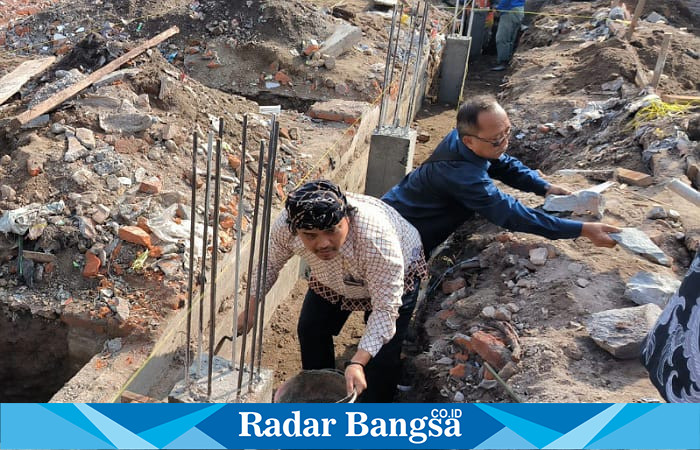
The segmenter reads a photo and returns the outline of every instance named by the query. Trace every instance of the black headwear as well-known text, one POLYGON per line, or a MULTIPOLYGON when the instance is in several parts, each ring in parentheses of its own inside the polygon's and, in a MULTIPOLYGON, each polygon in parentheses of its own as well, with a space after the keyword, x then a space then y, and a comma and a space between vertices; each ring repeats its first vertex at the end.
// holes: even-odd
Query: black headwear
POLYGON ((285 205, 288 215, 287 221, 291 230, 294 234, 298 229, 318 229, 323 230, 332 228, 344 217, 348 214, 347 199, 338 186, 328 180, 317 180, 305 184, 288 195, 285 205))

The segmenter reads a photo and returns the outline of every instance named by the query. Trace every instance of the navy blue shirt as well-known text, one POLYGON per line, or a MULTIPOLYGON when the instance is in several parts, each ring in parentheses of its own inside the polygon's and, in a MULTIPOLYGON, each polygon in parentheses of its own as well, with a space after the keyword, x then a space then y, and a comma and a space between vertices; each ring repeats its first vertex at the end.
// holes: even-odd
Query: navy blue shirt
POLYGON ((427 255, 467 220, 478 213, 491 222, 509 230, 536 234, 551 239, 564 239, 580 237, 583 223, 555 217, 538 210, 528 208, 511 196, 499 190, 492 179, 499 180, 512 187, 543 196, 550 185, 539 175, 516 159, 505 154, 496 160, 487 160, 476 155, 460 141, 456 129, 447 135, 434 151, 435 156, 459 154, 461 160, 439 161, 423 164, 404 177, 402 181, 383 196, 382 200, 392 206, 419 231, 427 255))

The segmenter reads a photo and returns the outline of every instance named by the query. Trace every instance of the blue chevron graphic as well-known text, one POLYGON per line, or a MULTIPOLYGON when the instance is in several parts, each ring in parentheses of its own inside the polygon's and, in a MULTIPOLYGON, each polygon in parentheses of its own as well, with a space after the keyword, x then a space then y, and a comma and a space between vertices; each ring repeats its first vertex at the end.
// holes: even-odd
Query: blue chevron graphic
POLYGON ((0 428, 4 430, 13 430, 10 434, 4 433, 2 444, 2 449, 24 449, 28 448, 43 449, 64 448, 77 449, 111 449, 116 448, 111 442, 102 440, 39 404, 13 404, 6 407, 3 405, 4 413, 0 419, 0 428), (37 423, 41 428, 41 432, 37 432, 37 423))
POLYGON ((613 432, 631 422, 661 405, 662 404, 626 404, 624 408, 589 442, 594 442, 613 432))
POLYGON ((139 436, 159 448, 162 448, 197 425, 208 417, 222 408, 226 404, 214 404, 205 409, 200 410, 162 425, 140 433, 139 436))
POLYGON ((169 404, 138 404, 138 407, 126 407, 122 404, 96 404, 90 404, 90 407, 110 418, 132 432, 138 434, 155 427, 164 424, 200 409, 205 409, 211 405, 206 403, 200 404, 193 403, 187 404, 179 404, 175 403, 169 404))
POLYGON ((69 421, 89 433, 106 442, 111 443, 109 439, 91 422, 86 418, 80 410, 73 404, 51 403, 43 404, 40 405, 57 415, 69 421))
POLYGON ((197 428, 192 428, 172 442, 161 448, 170 449, 189 449, 193 450, 204 449, 209 449, 214 450, 225 449, 225 447, 197 428))
POLYGON ((120 449, 154 449, 157 448, 113 420, 85 404, 76 404, 76 407, 90 420, 120 449))
POLYGON ((614 431, 606 436, 586 446, 587 449, 612 449, 616 448, 637 449, 700 449, 700 404, 663 404, 652 409, 646 414, 614 431))
POLYGON ((615 417, 617 413, 623 409, 624 405, 620 404, 616 404, 611 406, 606 410, 582 424, 578 427, 568 433, 545 447, 545 449, 565 449, 582 448, 608 423, 615 417))
POLYGON ((526 450, 538 448, 516 433, 508 428, 504 428, 474 448, 478 450, 483 449, 519 449, 526 450))
POLYGON ((495 408, 517 416, 525 418, 529 421, 561 433, 566 434, 583 423, 605 410, 613 404, 610 403, 594 403, 588 404, 582 403, 566 404, 568 403, 538 404, 528 404, 526 408, 518 404, 491 404, 495 408))
POLYGON ((550 429, 499 409, 489 405, 481 404, 477 404, 476 406, 528 441, 535 445, 537 448, 541 448, 562 436, 562 433, 550 429))

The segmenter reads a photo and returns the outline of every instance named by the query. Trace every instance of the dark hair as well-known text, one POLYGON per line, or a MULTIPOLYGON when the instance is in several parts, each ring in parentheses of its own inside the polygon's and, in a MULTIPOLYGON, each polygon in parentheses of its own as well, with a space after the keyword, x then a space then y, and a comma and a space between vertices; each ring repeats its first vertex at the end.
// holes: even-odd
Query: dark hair
POLYGON ((314 180, 305 184, 290 193, 285 202, 285 208, 287 212, 287 223, 291 232, 295 234, 298 229, 316 229, 325 230, 334 227, 342 218, 353 214, 357 208, 348 205, 346 197, 337 185, 327 180, 314 180))
POLYGON ((480 113, 488 111, 495 111, 502 108, 494 96, 488 95, 481 95, 464 102, 460 107, 457 116, 457 124, 456 126, 460 139, 465 135, 477 135, 479 131, 478 122, 478 117, 480 113))

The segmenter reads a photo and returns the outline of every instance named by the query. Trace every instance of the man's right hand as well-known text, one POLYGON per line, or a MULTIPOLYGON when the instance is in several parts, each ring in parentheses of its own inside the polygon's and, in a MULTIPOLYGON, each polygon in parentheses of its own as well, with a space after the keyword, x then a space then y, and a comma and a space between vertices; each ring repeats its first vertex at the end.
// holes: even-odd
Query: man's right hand
MULTIPOLYGON (((237 321, 237 335, 241 337, 244 333, 244 329, 246 325, 245 322, 245 311, 239 314, 237 321)), ((245 333, 249 332, 253 327, 255 319, 255 312, 254 307, 251 307, 249 311, 248 317, 247 330, 245 330, 245 333)))
POLYGON ((614 226, 602 223, 583 223, 582 227, 581 236, 587 238, 595 245, 601 247, 607 247, 611 248, 616 245, 616 241, 609 236, 609 233, 617 233, 622 231, 622 230, 614 226))

